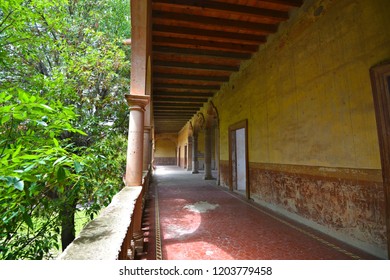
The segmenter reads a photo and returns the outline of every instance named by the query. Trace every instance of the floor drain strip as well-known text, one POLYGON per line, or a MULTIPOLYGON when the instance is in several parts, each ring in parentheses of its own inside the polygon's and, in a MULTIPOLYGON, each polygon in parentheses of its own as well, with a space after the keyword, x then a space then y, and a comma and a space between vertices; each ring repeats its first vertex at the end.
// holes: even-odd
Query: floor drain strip
POLYGON ((159 212, 158 193, 158 189, 156 186, 155 191, 155 217, 156 235, 156 260, 163 260, 162 248, 161 241, 160 222, 159 212))

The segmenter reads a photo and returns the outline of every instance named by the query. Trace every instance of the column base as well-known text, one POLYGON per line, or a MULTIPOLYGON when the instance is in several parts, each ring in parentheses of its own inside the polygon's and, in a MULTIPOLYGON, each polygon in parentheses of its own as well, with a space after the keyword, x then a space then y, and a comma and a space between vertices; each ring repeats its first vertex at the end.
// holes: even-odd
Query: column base
POLYGON ((206 176, 205 175, 204 180, 215 180, 215 178, 211 176, 206 176))
POLYGON ((198 171, 192 171, 192 174, 198 174, 200 172, 198 171))

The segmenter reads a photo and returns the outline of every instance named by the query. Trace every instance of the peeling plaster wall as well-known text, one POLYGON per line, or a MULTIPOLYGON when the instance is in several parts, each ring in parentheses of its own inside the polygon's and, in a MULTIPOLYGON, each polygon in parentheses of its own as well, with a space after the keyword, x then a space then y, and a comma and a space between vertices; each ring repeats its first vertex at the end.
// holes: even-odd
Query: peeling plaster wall
POLYGON ((259 203, 381 257, 386 257, 386 247, 384 193, 381 178, 381 168, 376 123, 369 72, 370 67, 390 58, 390 0, 307 0, 301 8, 293 11, 289 21, 281 25, 277 34, 269 38, 267 43, 248 61, 243 63, 239 72, 233 75, 228 83, 224 84, 212 101, 218 109, 220 120, 221 184, 226 187, 229 181, 228 126, 248 118, 251 198, 259 203))

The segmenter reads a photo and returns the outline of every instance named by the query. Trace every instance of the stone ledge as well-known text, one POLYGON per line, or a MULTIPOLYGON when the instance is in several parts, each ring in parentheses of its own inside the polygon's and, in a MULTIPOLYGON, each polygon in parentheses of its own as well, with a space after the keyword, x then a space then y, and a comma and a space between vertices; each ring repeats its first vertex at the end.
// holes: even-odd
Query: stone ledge
POLYGON ((138 186, 134 187, 125 187, 117 194, 113 197, 112 201, 100 214, 97 218, 93 220, 84 227, 80 234, 66 249, 57 259, 60 260, 116 260, 121 249, 122 244, 130 224, 136 201, 142 190, 142 186, 138 186))

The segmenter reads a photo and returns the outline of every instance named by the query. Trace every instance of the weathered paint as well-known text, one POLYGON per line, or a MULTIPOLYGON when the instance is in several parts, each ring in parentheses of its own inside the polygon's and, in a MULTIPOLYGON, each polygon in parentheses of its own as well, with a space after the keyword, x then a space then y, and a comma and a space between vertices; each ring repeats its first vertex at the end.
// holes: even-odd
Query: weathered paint
MULTIPOLYGON (((260 204, 280 213, 298 220, 303 223, 317 228, 354 246, 358 247, 378 256, 385 258, 386 236, 384 196, 381 175, 381 170, 364 169, 330 168, 307 166, 269 164, 261 163, 250 163, 249 176, 251 191, 250 197, 260 204)), ((221 185, 227 187, 229 183, 229 161, 221 161, 221 185)))

